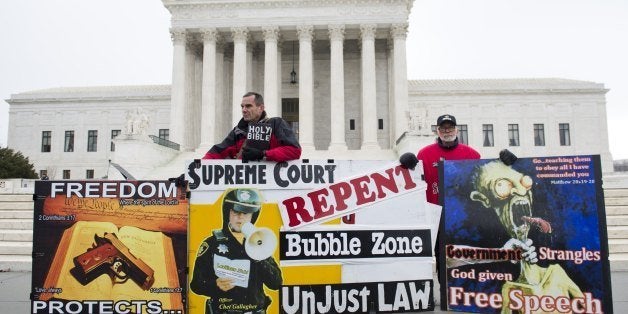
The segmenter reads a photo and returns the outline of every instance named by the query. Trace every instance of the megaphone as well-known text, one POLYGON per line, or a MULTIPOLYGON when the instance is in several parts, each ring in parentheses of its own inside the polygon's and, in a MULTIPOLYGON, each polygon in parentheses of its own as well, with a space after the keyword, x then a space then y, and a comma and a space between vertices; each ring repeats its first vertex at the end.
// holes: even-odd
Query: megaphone
POLYGON ((257 228, 251 223, 245 223, 242 227, 242 232, 245 236, 245 251, 249 257, 255 260, 264 260, 272 255, 277 245, 277 240, 273 232, 268 228, 263 227, 257 228))

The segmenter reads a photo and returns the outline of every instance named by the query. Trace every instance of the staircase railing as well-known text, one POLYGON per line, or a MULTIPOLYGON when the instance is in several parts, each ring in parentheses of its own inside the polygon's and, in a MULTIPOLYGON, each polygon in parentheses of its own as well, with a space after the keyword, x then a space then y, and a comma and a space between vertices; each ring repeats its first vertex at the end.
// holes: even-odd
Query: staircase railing
POLYGON ((180 150, 180 144, 164 139, 154 135, 149 135, 149 136, 153 141, 155 143, 162 146, 174 149, 175 150, 180 150))

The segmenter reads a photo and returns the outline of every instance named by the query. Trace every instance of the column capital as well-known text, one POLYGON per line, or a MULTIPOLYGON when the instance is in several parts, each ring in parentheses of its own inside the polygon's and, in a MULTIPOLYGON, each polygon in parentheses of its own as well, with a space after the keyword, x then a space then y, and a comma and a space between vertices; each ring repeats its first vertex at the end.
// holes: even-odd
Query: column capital
POLYGON ((277 42, 279 39, 280 35, 278 26, 264 26, 266 27, 262 27, 264 41, 273 41, 277 42))
POLYGON ((390 34, 393 39, 405 39, 407 35, 408 29, 408 25, 407 23, 404 23, 400 24, 392 24, 390 34))
POLYGON ((360 31, 362 40, 371 39, 372 41, 375 37, 375 33, 377 26, 376 24, 361 24, 360 27, 360 31))
POLYGON ((249 33, 248 28, 244 27, 232 27, 231 30, 234 42, 238 41, 241 42, 247 42, 249 37, 249 33))
POLYGON ((185 43, 187 34, 185 29, 177 28, 170 28, 171 38, 174 43, 185 43))
POLYGON ((297 27, 297 31, 298 37, 300 41, 306 40, 308 41, 312 41, 313 37, 313 25, 298 25, 297 27))
POLYGON ((216 42, 220 39, 220 35, 216 29, 214 28, 205 28, 200 30, 201 36, 202 39, 204 43, 211 42, 216 42))
POLYGON ((331 41, 337 40, 341 41, 344 40, 345 29, 345 25, 330 25, 329 24, 328 29, 329 36, 331 41))

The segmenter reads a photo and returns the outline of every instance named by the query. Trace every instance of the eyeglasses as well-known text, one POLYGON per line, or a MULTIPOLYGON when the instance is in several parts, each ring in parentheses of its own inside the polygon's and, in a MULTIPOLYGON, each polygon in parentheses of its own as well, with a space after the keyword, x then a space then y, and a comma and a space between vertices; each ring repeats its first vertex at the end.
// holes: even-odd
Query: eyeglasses
POLYGON ((455 130, 457 128, 455 127, 438 127, 438 130, 442 132, 451 132, 455 130))

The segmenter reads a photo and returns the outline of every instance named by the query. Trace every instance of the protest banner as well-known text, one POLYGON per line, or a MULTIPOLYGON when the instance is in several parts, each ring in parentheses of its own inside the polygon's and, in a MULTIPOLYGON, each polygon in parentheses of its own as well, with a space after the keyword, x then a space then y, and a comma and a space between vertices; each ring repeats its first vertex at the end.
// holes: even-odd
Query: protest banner
POLYGON ((440 268, 446 270, 441 274, 443 310, 488 313, 544 313, 548 312, 573 313, 612 313, 612 303, 605 214, 600 157, 593 156, 572 156, 520 158, 510 167, 498 160, 445 161, 441 163, 441 187, 443 203, 444 232, 441 244, 441 253, 445 258, 440 268))
POLYGON ((207 313, 211 311, 266 311, 270 313, 401 313, 433 310, 433 246, 441 207, 425 205, 425 186, 420 165, 414 170, 405 169, 389 161, 307 161, 243 163, 237 160, 204 161, 198 162, 190 161, 186 169, 186 178, 190 183, 190 276, 189 313, 207 313))
POLYGON ((111 181, 92 180, 88 181, 37 181, 35 185, 34 206, 32 294, 32 313, 184 313, 186 253, 188 206, 185 190, 168 181, 111 181))

